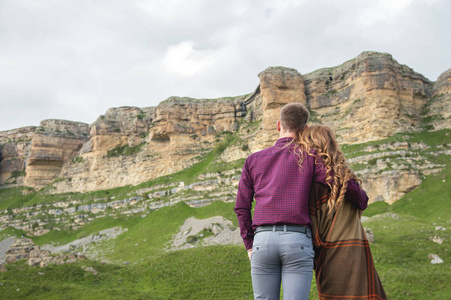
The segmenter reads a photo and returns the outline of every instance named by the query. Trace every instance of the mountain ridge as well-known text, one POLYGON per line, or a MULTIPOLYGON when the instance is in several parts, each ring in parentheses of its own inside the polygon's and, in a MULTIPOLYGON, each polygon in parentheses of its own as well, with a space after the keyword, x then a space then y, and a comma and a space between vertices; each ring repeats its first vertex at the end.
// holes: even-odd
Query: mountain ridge
MULTIPOLYGON (((138 184, 180 171, 194 164, 211 151, 224 133, 230 132, 238 136, 240 145, 232 145, 220 158, 226 162, 242 159, 251 153, 272 145, 277 136, 274 126, 281 107, 287 103, 301 102, 312 111, 311 121, 328 125, 336 131, 340 144, 349 145, 381 140, 402 132, 414 132, 431 131, 451 128, 451 110, 450 106, 451 68, 440 75, 437 81, 433 82, 406 66, 400 64, 388 53, 364 52, 358 56, 336 67, 322 69, 303 75, 293 68, 270 67, 259 73, 260 83, 253 93, 240 96, 211 99, 194 99, 186 97, 170 97, 155 107, 140 108, 129 106, 111 108, 91 124, 55 119, 43 120, 39 127, 27 127, 0 132, 0 188, 24 186, 39 189, 54 184, 51 193, 84 192, 138 184)), ((405 173, 393 175, 405 181, 413 189, 421 180, 419 173, 405 173)), ((382 197, 383 201, 392 202, 397 200, 382 197)), ((374 199, 382 193, 376 191, 374 199)))

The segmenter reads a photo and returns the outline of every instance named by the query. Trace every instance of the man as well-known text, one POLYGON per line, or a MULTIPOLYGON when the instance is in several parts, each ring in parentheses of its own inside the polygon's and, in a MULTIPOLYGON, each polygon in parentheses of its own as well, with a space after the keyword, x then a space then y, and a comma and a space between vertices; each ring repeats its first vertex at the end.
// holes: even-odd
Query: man
MULTIPOLYGON (((255 299, 279 299, 281 282, 283 287, 284 299, 308 299, 312 277, 314 253, 311 238, 310 228, 311 222, 308 212, 308 199, 312 182, 319 182, 326 185, 326 175, 324 165, 320 162, 315 164, 315 157, 294 149, 296 137, 305 127, 309 118, 309 112, 304 106, 298 103, 291 103, 283 107, 276 125, 280 136, 274 146, 268 148, 250 155, 245 162, 239 184, 235 209, 238 218, 241 234, 251 262, 251 273, 255 299), (256 201, 253 221, 251 213, 252 204, 254 196, 256 201), (302 166, 298 165, 299 155, 304 155, 302 166)), ((368 198, 363 190, 353 180, 349 182, 346 197, 362 209, 366 208, 368 198)))

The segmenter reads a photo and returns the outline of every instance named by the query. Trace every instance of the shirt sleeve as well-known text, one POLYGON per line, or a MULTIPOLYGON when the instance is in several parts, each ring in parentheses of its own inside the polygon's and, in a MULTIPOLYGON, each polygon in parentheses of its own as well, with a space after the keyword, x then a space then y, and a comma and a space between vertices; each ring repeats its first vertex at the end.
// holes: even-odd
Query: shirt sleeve
POLYGON ((360 208, 361 210, 365 210, 367 208, 369 199, 366 193, 354 179, 349 179, 348 184, 347 190, 345 194, 345 197, 360 208))
MULTIPOLYGON (((362 210, 366 209, 368 205, 368 197, 366 193, 354 179, 350 179, 348 182, 348 186, 345 195, 346 198, 362 210)), ((327 185, 326 178, 326 168, 322 159, 317 155, 316 151, 314 151, 316 162, 314 165, 314 172, 313 181, 327 185)))
POLYGON ((249 170, 248 160, 246 160, 243 168, 242 173, 238 187, 237 197, 235 207, 234 209, 238 219, 240 229, 240 233, 247 251, 252 248, 254 236, 254 232, 252 226, 252 217, 251 212, 254 195, 253 182, 249 170))

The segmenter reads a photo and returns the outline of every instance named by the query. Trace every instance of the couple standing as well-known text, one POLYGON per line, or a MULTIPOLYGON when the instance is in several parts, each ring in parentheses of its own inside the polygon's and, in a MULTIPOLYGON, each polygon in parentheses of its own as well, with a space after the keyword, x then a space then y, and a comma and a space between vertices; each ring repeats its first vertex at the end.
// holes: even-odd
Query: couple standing
POLYGON ((255 299, 279 299, 281 283, 283 288, 284 299, 308 299, 314 267, 320 299, 387 299, 374 266, 367 239, 360 221, 361 212, 367 207, 368 198, 364 190, 360 189, 360 181, 348 167, 334 135, 328 127, 318 125, 306 126, 309 118, 309 111, 300 103, 290 103, 282 108, 277 126, 279 137, 274 146, 252 154, 246 160, 238 188, 235 210, 238 218, 241 234, 251 262, 252 281, 255 299), (252 204, 254 197, 256 202, 252 219, 252 204))

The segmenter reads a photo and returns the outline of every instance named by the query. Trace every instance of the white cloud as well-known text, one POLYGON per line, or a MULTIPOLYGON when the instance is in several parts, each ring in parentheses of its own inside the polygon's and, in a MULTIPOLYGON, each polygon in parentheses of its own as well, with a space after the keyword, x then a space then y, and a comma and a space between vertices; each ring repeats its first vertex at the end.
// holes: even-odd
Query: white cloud
POLYGON ((393 22, 402 17, 403 12, 405 11, 408 6, 412 4, 413 0, 395 0, 397 1, 389 0, 379 0, 375 1, 365 1, 364 3, 370 7, 366 8, 361 15, 361 21, 364 26, 369 26, 373 25, 378 22, 393 22))
POLYGON ((184 41, 176 45, 169 47, 163 60, 165 65, 169 71, 178 75, 188 76, 204 71, 205 69, 214 65, 216 61, 214 52, 207 49, 203 50, 199 49, 195 49, 193 41, 184 41))
POLYGON ((442 0, 404 0, 390 1, 332 0, 310 1, 305 0, 219 1, 197 0, 190 1, 172 0, 88 1, 41 0, 38 4, 31 0, 2 0, 0 6, 0 130, 39 124, 40 120, 47 118, 60 118, 91 123, 110 107, 126 105, 143 107, 156 105, 171 95, 205 98, 240 95, 250 92, 258 85, 258 73, 270 66, 279 65, 296 68, 301 74, 340 64, 366 50, 389 52, 401 63, 406 64, 433 80, 451 66, 451 37, 448 32, 451 25, 449 14, 451 2, 442 0))

